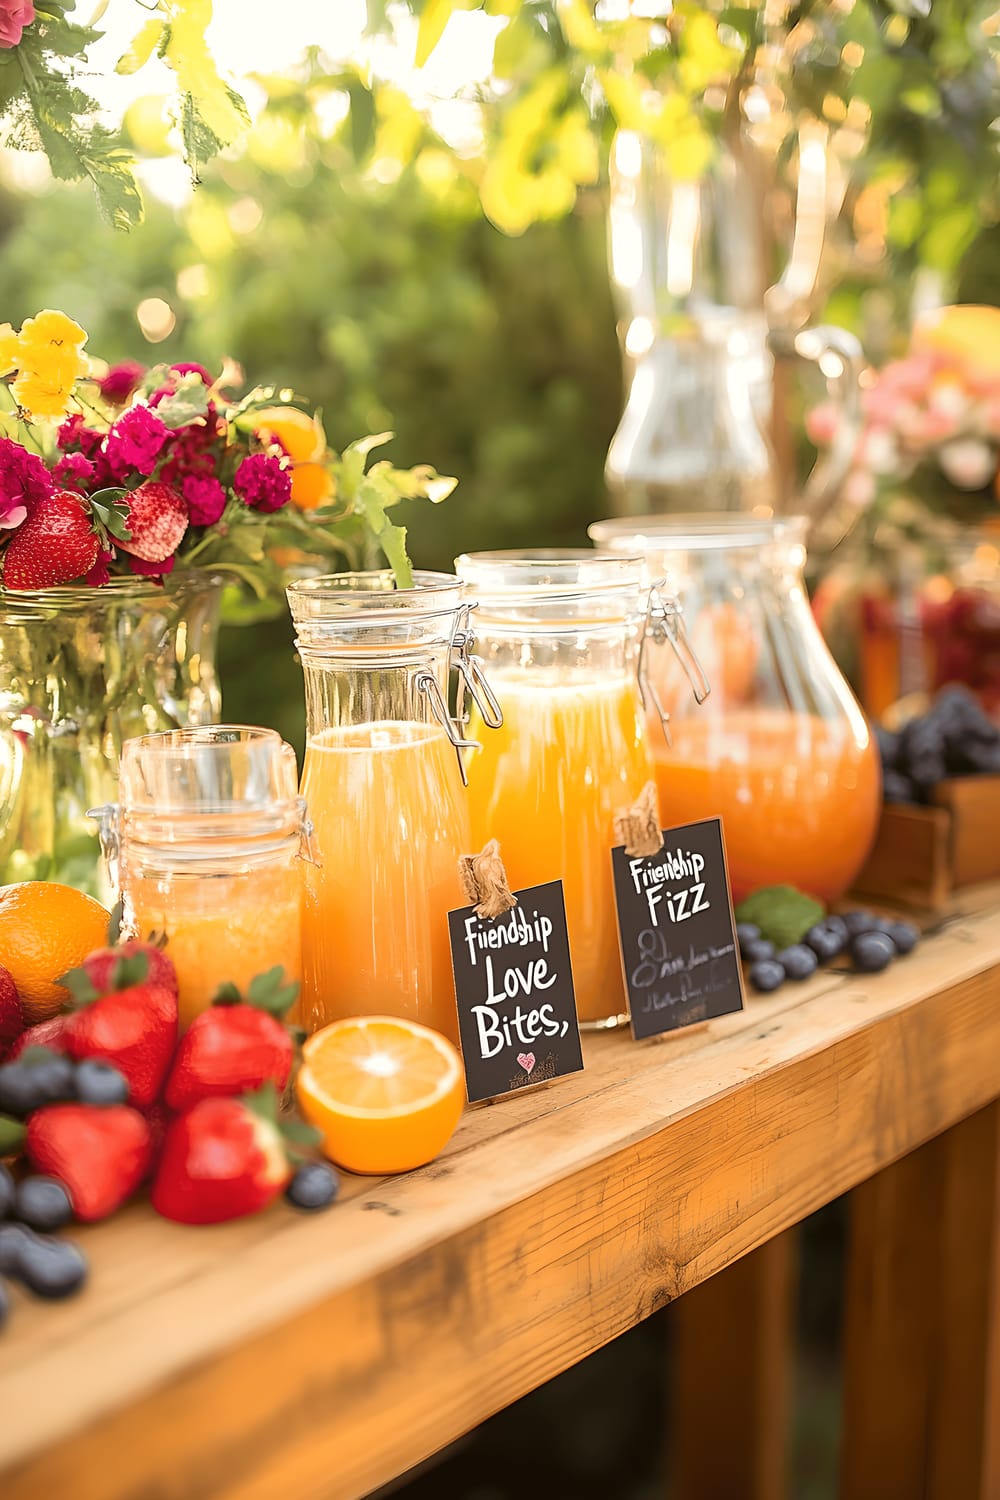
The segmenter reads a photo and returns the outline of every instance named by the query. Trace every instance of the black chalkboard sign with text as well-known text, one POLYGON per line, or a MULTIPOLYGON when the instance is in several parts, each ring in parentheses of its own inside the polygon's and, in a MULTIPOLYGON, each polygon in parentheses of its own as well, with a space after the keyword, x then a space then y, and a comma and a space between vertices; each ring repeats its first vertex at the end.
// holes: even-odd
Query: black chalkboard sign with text
POLYGON ((468 1097, 471 1103, 581 1070, 583 1063, 570 958, 562 884, 556 881, 515 892, 518 905, 497 918, 481 919, 471 905, 449 913, 450 940, 468 1097))
POLYGON ((633 1037, 644 1038, 743 1009, 741 973, 720 819, 715 818, 663 831, 664 845, 658 853, 643 857, 628 857, 623 846, 613 849, 612 856, 620 942, 633 1037))

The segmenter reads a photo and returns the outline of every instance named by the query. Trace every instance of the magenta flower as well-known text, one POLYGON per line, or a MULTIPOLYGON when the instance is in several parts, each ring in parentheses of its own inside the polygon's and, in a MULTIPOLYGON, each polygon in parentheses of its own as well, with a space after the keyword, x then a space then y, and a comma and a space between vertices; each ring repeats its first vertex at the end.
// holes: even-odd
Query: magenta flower
POLYGON ((95 464, 81 453, 77 452, 63 455, 53 467, 52 474, 57 485, 85 493, 92 487, 97 471, 95 464))
POLYGON ((110 581, 109 563, 113 560, 115 553, 103 550, 98 553, 97 559, 90 571, 84 576, 84 583, 95 588, 102 587, 110 581))
POLYGON ((204 526, 214 525, 221 517, 226 503, 226 493, 221 483, 213 477, 196 474, 188 474, 181 482, 180 488, 188 508, 191 525, 204 526))
POLYGON ((289 470, 280 459, 268 454, 254 454, 245 458, 237 468, 234 479, 234 490, 249 508, 266 513, 274 512, 286 505, 291 498, 291 476, 289 470))
POLYGON ((57 433, 57 445, 63 452, 79 450, 88 458, 94 459, 98 453, 104 440, 104 433, 87 426, 82 415, 74 412, 60 426, 57 433))
POLYGON ((198 363, 177 363, 170 366, 171 370, 181 377, 193 373, 198 374, 206 387, 211 387, 213 383, 213 378, 208 370, 202 365, 198 363))
POLYGON ((109 368, 107 374, 98 382, 101 396, 112 405, 124 405, 145 375, 145 367, 135 360, 126 360, 109 368))
POLYGON ((152 473, 160 453, 169 436, 168 427, 147 407, 141 404, 132 407, 115 421, 104 442, 104 452, 112 472, 122 479, 131 471, 146 477, 152 473))
POLYGON ((0 529, 12 529, 20 524, 39 501, 52 493, 55 487, 51 475, 39 457, 30 453, 13 440, 0 438, 0 529))
POLYGON ((129 556, 129 564, 133 573, 158 579, 170 573, 174 569, 176 558, 173 554, 163 561, 149 561, 133 555, 129 556))
POLYGON ((24 29, 35 21, 35 12, 32 0, 0 0, 0 48, 14 48, 21 42, 24 29))

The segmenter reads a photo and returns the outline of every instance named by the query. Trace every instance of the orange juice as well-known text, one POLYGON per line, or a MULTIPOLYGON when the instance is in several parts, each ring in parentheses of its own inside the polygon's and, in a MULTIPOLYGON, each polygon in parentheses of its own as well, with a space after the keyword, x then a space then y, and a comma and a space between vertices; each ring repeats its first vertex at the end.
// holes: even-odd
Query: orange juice
POLYGON ((168 953, 178 976, 180 1025, 184 1028, 209 1005, 221 984, 232 981, 244 994, 252 978, 280 963, 289 981, 301 979, 301 864, 294 856, 282 863, 230 874, 174 873, 162 876, 143 874, 129 880, 128 901, 131 924, 139 934, 166 933, 168 953))
POLYGON ((302 1022, 311 1030, 346 1017, 381 1014, 420 1022, 459 1041, 446 913, 465 904, 458 873, 459 857, 470 850, 468 810, 454 749, 437 723, 386 721, 320 730, 308 740, 302 787, 313 820, 319 867, 304 865, 302 1022))
POLYGON ((579 1017, 584 1021, 602 1020, 626 1011, 617 935, 610 854, 614 841, 614 812, 635 801, 652 773, 634 680, 616 679, 596 681, 546 681, 492 671, 491 678, 504 712, 503 728, 484 731, 473 714, 471 733, 483 745, 468 760, 472 845, 478 849, 490 837, 498 838, 511 887, 516 890, 562 878, 579 1017))
POLYGON ((880 777, 876 750, 862 718, 828 720, 806 713, 761 709, 734 709, 672 720, 672 747, 653 739, 661 816, 665 826, 721 815, 734 901, 738 901, 755 889, 776 884, 790 884, 828 903, 843 894, 859 871, 875 834, 880 810, 880 777))

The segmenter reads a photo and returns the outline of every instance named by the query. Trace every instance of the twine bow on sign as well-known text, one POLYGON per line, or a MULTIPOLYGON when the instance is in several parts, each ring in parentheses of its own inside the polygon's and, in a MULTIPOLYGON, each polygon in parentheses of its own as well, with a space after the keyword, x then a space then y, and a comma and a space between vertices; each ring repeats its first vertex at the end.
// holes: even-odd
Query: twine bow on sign
POLYGON ((486 920, 496 918, 518 904, 510 888, 500 853, 498 840, 491 839, 479 854, 462 856, 459 861, 459 871, 464 892, 469 903, 474 906, 477 917, 486 920))
POLYGON ((648 780, 635 804, 628 808, 619 809, 614 815, 614 830, 616 841, 624 844, 626 854, 632 857, 642 857, 656 854, 663 846, 656 784, 648 780))

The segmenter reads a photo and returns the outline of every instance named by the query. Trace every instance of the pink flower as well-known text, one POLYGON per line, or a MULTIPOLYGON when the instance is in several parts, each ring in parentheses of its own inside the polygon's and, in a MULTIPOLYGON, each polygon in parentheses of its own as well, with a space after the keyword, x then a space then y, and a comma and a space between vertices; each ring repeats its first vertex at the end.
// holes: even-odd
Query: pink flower
POLYGON ((35 12, 32 0, 0 0, 0 48, 14 48, 21 42, 23 30, 35 21, 35 12))
POLYGON ((214 525, 221 518, 226 502, 226 493, 221 483, 213 477, 195 474, 189 474, 182 480, 180 488, 188 507, 191 525, 206 526, 214 525))
POLYGON ((69 453, 60 458, 52 470, 53 478, 61 487, 74 489, 84 493, 92 486, 97 471, 95 464, 81 453, 69 453))
POLYGON ((126 360, 109 368, 107 374, 98 382, 101 396, 112 405, 124 405, 142 379, 146 367, 133 360, 126 360))
POLYGON ((152 473, 160 453, 169 436, 168 427, 147 407, 141 404, 132 407, 115 421, 104 442, 104 452, 111 470, 121 479, 132 470, 145 477, 152 473))
POLYGON ((291 475, 282 460, 268 454, 254 454, 245 458, 236 469, 233 486, 236 492, 249 508, 267 513, 277 511, 289 502, 291 494, 291 475))
POLYGON ((39 501, 52 493, 55 488, 52 477, 40 458, 28 452, 18 443, 6 438, 0 440, 0 529, 11 529, 19 525, 39 501))
POLYGON ((142 559, 133 555, 129 557, 129 564, 133 573, 143 576, 147 576, 159 579, 173 571, 177 557, 173 555, 164 560, 155 562, 142 559))
POLYGON ((60 426, 57 433, 57 446, 64 452, 78 449, 88 458, 94 459, 100 449, 105 437, 100 431, 87 426, 82 414, 76 413, 68 417, 60 426))
POLYGON ((170 366, 171 370, 181 377, 193 373, 198 374, 205 386, 211 387, 214 379, 205 367, 197 363, 178 363, 170 366))
POLYGON ((93 587, 103 587, 110 579, 109 564, 115 556, 114 552, 101 550, 98 555, 97 559, 90 571, 84 576, 84 583, 93 587))

